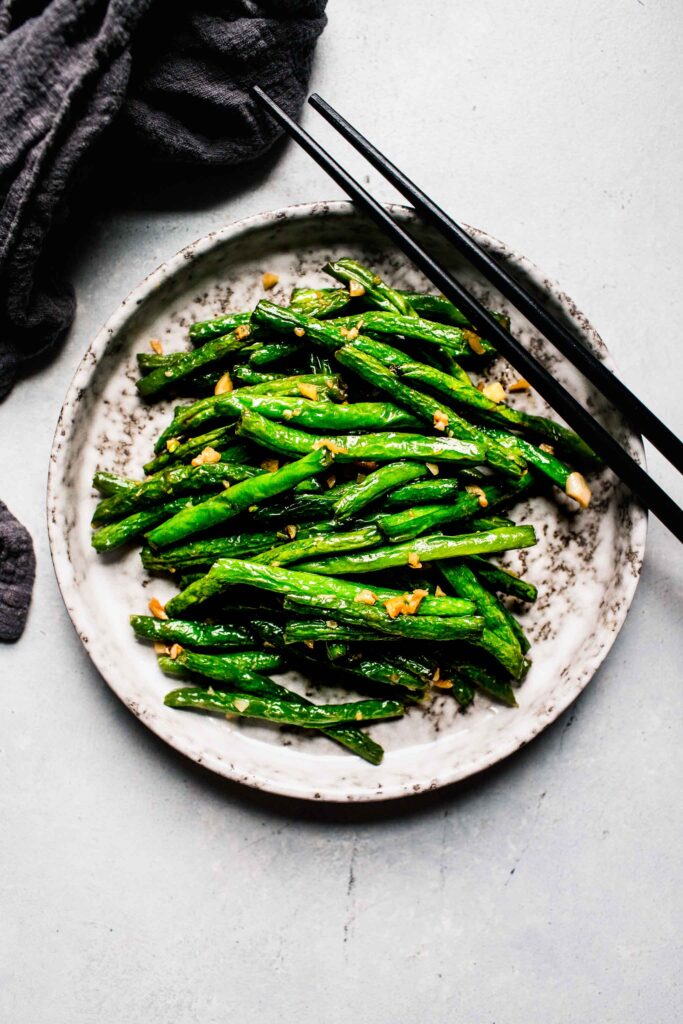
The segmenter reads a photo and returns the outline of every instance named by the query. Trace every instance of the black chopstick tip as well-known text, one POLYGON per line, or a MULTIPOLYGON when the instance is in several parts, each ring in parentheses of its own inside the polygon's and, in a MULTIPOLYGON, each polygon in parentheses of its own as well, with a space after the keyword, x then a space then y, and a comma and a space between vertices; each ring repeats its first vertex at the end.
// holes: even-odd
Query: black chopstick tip
POLYGON ((267 103, 270 99, 263 89, 257 84, 251 86, 250 90, 249 90, 252 96, 262 103, 267 103))

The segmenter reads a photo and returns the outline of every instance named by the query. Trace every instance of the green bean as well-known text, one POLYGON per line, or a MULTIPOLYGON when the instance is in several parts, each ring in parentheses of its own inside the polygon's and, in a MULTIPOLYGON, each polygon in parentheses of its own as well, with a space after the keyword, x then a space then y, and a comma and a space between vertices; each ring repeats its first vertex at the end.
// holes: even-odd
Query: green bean
MULTIPOLYGON (((239 661, 228 662, 224 656, 220 657, 187 651, 183 649, 172 657, 164 655, 158 655, 158 663, 164 672, 179 678, 192 679, 196 676, 202 676, 224 686, 219 685, 218 689, 231 689, 241 688, 240 692, 266 698, 287 698, 292 692, 255 671, 263 652, 259 651, 240 652, 239 661)), ((266 665, 272 664, 279 668, 281 655, 270 655, 266 653, 266 665)))
POLYGON ((453 565, 437 562, 437 567, 448 585, 454 590, 457 595, 474 603, 478 614, 484 619, 484 630, 477 643, 497 660, 518 681, 525 673, 528 667, 516 636, 510 628, 507 617, 501 608, 496 598, 487 591, 478 581, 474 573, 465 564, 453 565))
MULTIPOLYGON (((418 292, 405 291, 402 292, 415 310, 420 316, 440 322, 462 327, 471 327, 470 323, 461 311, 449 300, 442 296, 418 292)), ((510 326, 510 316, 490 309, 491 315, 508 330, 510 326)))
POLYGON ((166 450, 162 452, 143 466, 146 475, 153 475, 173 464, 180 463, 185 463, 201 453, 205 448, 210 447, 221 453, 229 453, 231 460, 238 461, 238 455, 245 452, 244 445, 236 441, 234 425, 229 425, 212 430, 203 434, 192 437, 183 443, 167 442, 166 450))
POLYGON ((410 408, 438 429, 444 429, 450 435, 481 444, 485 451, 485 459, 494 468, 508 475, 520 476, 526 467, 524 459, 515 446, 503 445, 493 438, 493 432, 471 425, 451 408, 443 405, 422 392, 418 392, 399 381, 396 375, 407 365, 420 365, 395 348, 384 343, 360 336, 352 345, 345 346, 336 353, 336 357, 343 365, 348 366, 380 388, 391 394, 394 399, 410 408))
POLYGON ((502 703, 510 707, 518 707, 514 691, 507 681, 502 679, 491 671, 481 666, 458 661, 453 667, 453 671, 469 685, 473 686, 502 703))
POLYGON ((190 674, 187 669, 169 656, 165 655, 157 655, 157 665, 165 674, 177 679, 187 680, 190 674))
MULTIPOLYGON (((296 396, 301 394, 302 387, 311 386, 318 389, 318 401, 327 400, 338 402, 346 401, 347 391, 345 382, 337 375, 329 373, 311 373, 309 374, 295 374, 275 381, 259 384, 249 387, 248 392, 253 395, 284 396, 296 396)), ((241 389, 243 393, 247 389, 241 389)))
POLYGON ((293 309, 280 306, 266 300, 261 300, 254 311, 253 316, 255 322, 283 335, 294 335, 295 331, 297 337, 306 338, 332 354, 346 339, 339 329, 331 326, 329 322, 316 320, 293 309))
POLYGON ((338 462, 367 461, 396 461, 400 459, 440 462, 456 462, 460 464, 477 464, 484 461, 484 449, 479 443, 462 441, 455 438, 429 438, 421 435, 392 432, 388 431, 380 434, 344 435, 321 438, 283 425, 268 421, 257 413, 248 411, 244 413, 237 429, 238 434, 274 450, 286 454, 304 454, 326 444, 334 452, 338 462))
POLYGON ((328 658, 331 662, 335 662, 347 656, 348 652, 348 644, 341 642, 329 642, 325 644, 325 648, 328 658))
MULTIPOLYGON (((226 658, 219 658, 199 655, 183 651, 174 664, 179 664, 197 674, 206 676, 217 682, 225 683, 239 687, 239 692, 260 698, 294 703, 298 706, 314 706, 308 699, 264 677, 247 667, 249 660, 262 656, 262 652, 247 652, 244 666, 235 661, 231 666, 226 658)), ((339 727, 335 726, 318 730, 324 735, 350 750, 371 763, 380 764, 383 756, 383 749, 357 727, 339 727)), ((272 663, 279 662, 279 656, 265 655, 272 663)))
POLYGON ((106 497, 132 490, 139 485, 139 480, 124 477, 114 473, 99 470, 94 474, 93 481, 93 487, 101 494, 106 497))
POLYGON ((361 690, 367 688, 367 681, 389 687, 394 688, 398 687, 407 692, 405 696, 417 700, 423 699, 426 688, 425 683, 389 660, 362 656, 353 662, 349 661, 340 663, 335 660, 334 668, 335 674, 347 679, 361 690))
MULTIPOLYGON (((343 746, 354 754, 375 765, 381 764, 384 752, 379 744, 362 730, 351 726, 319 729, 326 736, 343 746)), ((295 700, 298 705, 310 705, 311 701, 287 688, 262 677, 253 672, 242 669, 236 673, 237 677, 234 681, 253 695, 283 700, 295 700)), ((167 657, 159 657, 159 664, 164 670, 175 676, 184 674, 185 668, 216 680, 216 672, 222 672, 218 679, 224 678, 226 673, 225 666, 217 668, 206 658, 183 651, 184 665, 167 657)))
POLYGON ((470 323, 463 313, 449 300, 442 296, 418 292, 403 291, 401 293, 420 316, 430 316, 443 323, 451 323, 457 326, 469 327, 470 323))
MULTIPOLYGON (((348 606, 361 617, 365 614, 364 609, 372 606, 383 618, 389 615, 386 605, 399 599, 403 605, 409 601, 416 591, 424 588, 417 587, 400 590, 383 587, 362 587, 347 581, 305 573, 307 578, 303 587, 298 580, 289 587, 284 586, 281 591, 287 596, 297 597, 305 594, 319 602, 322 607, 343 611, 348 606), (311 581, 313 577, 321 582, 317 588, 311 581), (375 598, 375 602, 367 603, 367 594, 375 598)), ((422 597, 414 614, 423 617, 467 617, 475 614, 475 607, 472 602, 446 596, 427 595, 422 597)))
MULTIPOLYGON (((494 595, 493 595, 501 612, 505 617, 509 628, 516 639, 523 655, 526 655, 531 646, 530 642, 523 628, 520 623, 505 605, 494 595)), ((527 661, 527 667, 531 662, 527 661)))
POLYGON ((175 361, 167 368, 157 368, 135 382, 140 396, 147 398, 152 398, 168 390, 173 386, 211 365, 224 362, 228 357, 232 357, 247 346, 253 330, 248 325, 240 325, 236 330, 224 336, 208 342, 201 347, 184 355, 182 359, 175 361))
POLYGON ((466 484, 457 479, 441 478, 434 478, 407 484, 387 494, 385 501, 386 507, 401 507, 405 506, 412 508, 417 505, 434 504, 462 496, 466 484))
POLYGON ((391 658, 402 667, 414 674, 424 682, 428 683, 439 677, 440 673, 440 668, 437 661, 421 652, 415 652, 413 647, 410 647, 411 654, 407 654, 401 651, 392 650, 391 658))
POLYGON ((492 530, 504 527, 516 526, 516 522, 508 517, 491 515, 478 517, 462 524, 463 532, 480 532, 484 530, 492 530))
POLYGON ((266 366, 278 361, 286 359, 301 352, 304 346, 302 342, 298 341, 285 342, 283 341, 274 341, 262 345, 249 356, 249 364, 254 367, 266 366))
POLYGON ((584 462, 595 464, 599 461, 587 444, 573 431, 547 418, 526 413, 495 401, 474 386, 467 373, 457 365, 453 367, 455 373, 449 374, 422 364, 407 362, 399 371, 402 378, 426 385, 460 405, 475 410, 479 417, 496 426, 510 426, 555 445, 562 450, 584 462))
POLYGON ((258 555, 254 560, 259 563, 270 564, 277 566, 284 565, 311 557, 311 554, 319 555, 365 549, 382 543, 382 535, 377 528, 370 526, 344 533, 321 533, 317 537, 305 536, 300 539, 279 545, 258 555))
POLYGON ((136 487, 105 499, 98 504, 92 518, 93 524, 101 524, 113 521, 140 509, 189 494, 220 489, 224 482, 235 482, 255 476, 264 471, 247 466, 229 462, 196 466, 177 466, 161 472, 147 481, 137 481, 136 487))
POLYGON ((330 464, 334 457, 329 450, 321 448, 271 473, 265 473, 240 482, 191 509, 181 512, 152 530, 146 537, 151 547, 166 547, 196 533, 204 531, 235 516, 249 507, 292 488, 299 481, 320 472, 330 464))
POLYGON ((492 564, 480 556, 473 556, 466 560, 479 578, 491 589, 517 598, 524 601, 532 603, 537 599, 538 593, 537 588, 532 584, 506 569, 492 564))
POLYGON ((180 572, 203 567, 209 567, 220 558, 229 557, 246 557, 259 554, 273 547, 283 536, 276 530, 256 532, 239 532, 227 536, 195 541, 187 544, 169 548, 159 552, 146 547, 141 550, 141 558, 144 568, 151 572, 180 572))
POLYGON ((296 421, 297 427, 313 430, 332 430, 344 432, 353 432, 361 430, 379 431, 399 428, 415 430, 420 428, 420 421, 401 408, 387 402, 359 402, 351 404, 321 403, 304 399, 260 397, 245 396, 243 405, 269 419, 288 422, 296 421))
POLYGON ((158 523, 173 516, 182 510, 190 508, 204 500, 205 495, 197 495, 183 498, 135 513, 119 521, 105 526, 99 529, 92 535, 91 542, 93 548, 100 553, 108 552, 118 548, 143 534, 158 523))
POLYGON ((350 301, 350 295, 346 289, 330 289, 294 288, 290 300, 290 305, 298 312, 321 319, 331 316, 343 309, 350 301))
POLYGON ((401 699, 420 700, 425 696, 426 680, 416 675, 411 669, 399 663, 394 648, 375 648, 369 657, 364 651, 349 652, 348 644, 319 644, 315 646, 309 643, 307 651, 288 645, 286 653, 289 660, 302 671, 308 672, 314 679, 322 668, 325 678, 329 677, 330 662, 334 661, 332 680, 362 692, 368 692, 368 683, 394 688, 398 687, 403 691, 401 699), (329 648, 340 647, 339 657, 330 657, 329 648))
POLYGON ((471 357, 475 355, 490 354, 495 351, 492 344, 468 329, 438 323, 415 316, 406 316, 394 312, 372 311, 356 315, 343 317, 330 321, 330 326, 340 329, 351 330, 355 328, 365 334, 385 334, 419 340, 446 350, 455 357, 471 357))
POLYGON ((238 326, 244 324, 249 324, 251 317, 251 312, 226 313, 221 317, 194 323, 190 325, 189 334, 191 341, 196 344, 200 344, 218 337, 223 336, 232 331, 238 326))
POLYGON ((346 603, 344 607, 332 607, 324 605, 324 597, 307 594, 298 594, 285 597, 284 607, 286 611, 299 611, 303 609, 315 609, 316 613, 330 616, 332 621, 363 624, 395 637, 434 641, 467 640, 473 641, 480 637, 483 629, 483 622, 480 617, 474 616, 440 617, 436 616, 400 615, 393 619, 376 608, 371 606, 346 603))
POLYGON ((194 647, 248 647, 254 642, 248 630, 240 626, 212 625, 184 620, 162 620, 151 616, 131 615, 130 622, 134 632, 139 637, 166 643, 187 644, 194 647))
MULTIPOLYGON (((350 604, 367 597, 367 588, 347 581, 331 578, 322 578, 315 574, 247 561, 228 558, 218 560, 206 575, 169 601, 166 606, 167 614, 179 618, 187 609, 221 594, 232 586, 244 584, 284 595, 305 593, 318 596, 322 595, 333 604, 336 598, 350 604)), ((474 605, 470 602, 445 597, 425 597, 416 611, 418 615, 450 616, 469 615, 474 611, 474 605)), ((402 592, 384 587, 373 587, 372 593, 380 602, 400 596, 402 592)))
POLYGON ((389 640, 393 639, 372 629, 345 623, 340 623, 333 619, 315 619, 291 619, 287 622, 284 635, 285 643, 289 644, 303 642, 331 641, 342 642, 365 642, 379 640, 389 640))
POLYGON ((408 299, 401 293, 392 288, 382 281, 381 277, 359 263, 348 258, 342 258, 324 265, 323 271, 327 273, 346 284, 357 283, 363 288, 364 298, 380 309, 395 311, 408 316, 413 315, 414 311, 408 299))
POLYGON ((264 647, 275 648, 280 648, 284 647, 285 641, 285 632, 284 625, 280 622, 273 618, 256 617, 250 616, 249 623, 250 627, 254 632, 264 647))
POLYGON ((401 408, 386 402, 371 402, 348 404, 338 404, 317 401, 307 397, 296 398, 247 394, 238 391, 232 393, 230 402, 225 402, 221 408, 221 417, 235 421, 245 409, 257 412, 266 418, 285 423, 295 421, 298 427, 313 430, 352 432, 363 430, 379 431, 398 428, 419 429, 420 421, 401 408))
POLYGON ((148 373, 152 370, 160 368, 168 368, 175 363, 185 355, 186 351, 161 354, 154 352, 137 352, 136 357, 138 368, 143 374, 148 373))
POLYGON ((267 373, 259 372, 255 370, 248 364, 241 364, 233 366, 231 373, 232 380, 237 380, 241 386, 265 384, 285 379, 286 374, 273 372, 267 373))
POLYGON ((258 525, 275 526, 281 529, 287 525, 305 524, 329 515, 330 519, 326 526, 331 531, 334 527, 332 520, 334 513, 334 501, 330 491, 326 494, 304 494, 300 496, 296 496, 294 500, 274 501, 254 511, 251 515, 252 522, 258 525))
MULTIPOLYGON (((237 403, 234 392, 205 397, 189 406, 178 407, 172 421, 156 441, 154 449, 157 454, 165 450, 169 440, 174 440, 196 430, 201 426, 228 418, 231 421, 236 410, 238 414, 244 406, 244 402, 237 403)), ((318 402, 332 395, 337 399, 342 400, 346 393, 345 388, 338 377, 327 375, 311 374, 283 378, 239 389, 240 398, 244 399, 245 394, 273 397, 301 394, 301 388, 312 387, 318 390, 318 402)))
POLYGON ((213 692, 199 688, 189 687, 170 692, 164 699, 165 704, 172 707, 200 709, 225 714, 263 719, 282 725, 289 725, 317 729, 338 724, 367 722, 401 716, 405 710, 400 703, 390 700, 364 700, 340 704, 320 705, 297 703, 287 700, 250 697, 237 693, 213 692))
POLYGON ((539 448, 522 438, 490 427, 484 427, 483 429, 503 447, 510 451, 521 454, 533 468, 541 472, 560 488, 566 491, 568 487, 568 482, 573 473, 572 469, 558 459, 551 453, 539 448))
POLYGON ((342 520, 356 514, 366 506, 400 485, 428 474, 426 467, 413 463, 389 463, 372 472, 341 496, 335 504, 335 514, 338 519, 342 520))
POLYGON ((529 525, 491 530, 486 532, 454 536, 434 535, 426 537, 417 537, 406 543, 377 548, 355 554, 349 554, 303 563, 299 568, 304 572, 343 575, 360 572, 372 572, 396 566, 409 565, 419 568, 421 559, 434 560, 501 551, 531 546, 536 543, 534 527, 529 525))
POLYGON ((533 478, 528 474, 518 481, 508 482, 503 486, 487 486, 473 490, 464 490, 452 504, 426 505, 396 513, 383 515, 378 518, 377 524, 386 537, 393 543, 408 541, 429 530, 473 517, 481 516, 485 509, 491 509, 505 504, 527 491, 533 483, 533 478))
MULTIPOLYGON (((284 660, 280 653, 261 650, 250 650, 236 653, 213 655, 195 653, 182 649, 177 655, 176 661, 192 671, 205 675, 219 682, 228 683, 232 687, 243 688, 253 674, 275 672, 283 668, 284 660)), ((265 680, 271 693, 266 693, 262 688, 264 681, 260 676, 254 683, 253 689, 238 690, 260 696, 284 697, 283 689, 269 680, 265 680)))
POLYGON ((466 709, 473 701, 475 694, 474 689, 456 678, 452 680, 453 686, 451 692, 462 710, 466 709))

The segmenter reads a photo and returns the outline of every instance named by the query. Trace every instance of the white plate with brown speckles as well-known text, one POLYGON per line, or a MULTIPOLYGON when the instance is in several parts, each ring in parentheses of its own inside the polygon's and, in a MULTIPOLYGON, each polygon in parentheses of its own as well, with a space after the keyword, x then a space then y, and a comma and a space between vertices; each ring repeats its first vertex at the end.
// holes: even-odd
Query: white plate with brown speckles
MULTIPOLYGON (((367 801, 399 797, 449 784, 489 767, 523 746, 556 718, 585 687, 610 648, 626 616, 640 573, 646 534, 646 515, 607 471, 592 480, 594 500, 589 510, 576 513, 562 495, 552 502, 540 496, 516 507, 515 520, 536 524, 539 544, 526 552, 509 554, 503 561, 535 583, 541 596, 520 617, 532 641, 533 666, 518 692, 519 708, 504 708, 480 696, 464 714, 448 694, 436 695, 427 705, 410 709, 403 720, 373 725, 369 731, 387 750, 382 765, 372 767, 318 736, 281 731, 252 721, 234 721, 164 707, 163 697, 169 687, 147 645, 134 640, 127 620, 130 612, 144 612, 151 592, 165 600, 174 592, 170 584, 155 579, 152 592, 136 548, 107 557, 97 556, 90 545, 90 521, 95 497, 90 482, 97 467, 139 476, 160 428, 168 421, 171 402, 146 407, 135 394, 136 352, 147 349, 150 337, 162 338, 166 351, 185 349, 187 324, 232 309, 251 308, 262 293, 261 274, 269 270, 279 275, 279 284, 270 297, 284 302, 292 286, 329 284, 320 269, 328 259, 345 255, 367 262, 398 287, 427 288, 422 276, 344 201, 290 207, 249 218, 199 240, 152 273, 122 304, 84 355, 66 399, 55 434, 48 488, 49 535, 56 573, 69 614, 90 656, 112 689, 140 720, 166 742, 214 772, 247 785, 295 797, 336 801, 367 801)), ((513 311, 431 234, 416 224, 416 231, 481 299, 511 314, 513 331, 643 464, 642 443, 571 368, 513 311)), ((543 294, 602 360, 608 358, 602 341, 565 295, 527 260, 478 230, 475 235, 543 294)), ((537 395, 525 395, 516 401, 532 411, 548 411, 537 395)), ((514 372, 501 362, 494 376, 510 382, 514 372)), ((394 206, 395 215, 412 221, 411 212, 394 206)), ((305 682, 287 675, 288 684, 300 688, 305 682)))

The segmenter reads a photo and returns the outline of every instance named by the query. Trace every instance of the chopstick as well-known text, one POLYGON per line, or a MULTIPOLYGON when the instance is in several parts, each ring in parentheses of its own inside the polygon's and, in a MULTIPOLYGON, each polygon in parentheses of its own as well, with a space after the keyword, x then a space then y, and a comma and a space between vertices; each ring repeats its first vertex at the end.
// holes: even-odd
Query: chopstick
POLYGON ((459 308, 481 334, 489 339, 494 346, 563 418, 594 450, 639 499, 679 540, 683 540, 683 512, 669 496, 626 452, 611 436, 533 356, 437 261, 400 225, 392 219, 383 206, 369 193, 270 97, 260 87, 254 86, 252 92, 285 130, 328 174, 412 261, 443 294, 459 308))
POLYGON ((605 397, 630 421, 632 426, 650 440, 675 468, 683 473, 683 442, 610 370, 580 341, 576 338, 488 252, 330 105, 319 95, 313 93, 308 102, 406 198, 410 201, 423 220, 433 226, 493 284, 591 383, 605 397))

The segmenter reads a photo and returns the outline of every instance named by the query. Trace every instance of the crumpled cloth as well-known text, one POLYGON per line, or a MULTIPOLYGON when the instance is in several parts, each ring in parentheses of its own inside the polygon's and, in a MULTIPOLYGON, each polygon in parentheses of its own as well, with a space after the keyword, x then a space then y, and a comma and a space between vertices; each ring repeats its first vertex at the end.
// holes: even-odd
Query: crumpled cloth
POLYGON ((0 641, 13 641, 19 638, 24 628, 29 608, 35 573, 36 564, 32 541, 28 532, 9 511, 4 504, 0 501, 0 641))
POLYGON ((75 310, 74 290, 62 275, 71 209, 100 187, 113 188, 117 175, 97 171, 106 154, 116 153, 116 162, 128 168, 156 161, 168 164, 231 166, 260 157, 272 144, 281 131, 248 94, 252 84, 260 84, 294 117, 304 99, 315 43, 325 24, 325 0, 197 0, 192 3, 157 0, 0 0, 0 400, 7 394, 18 375, 56 347, 71 326, 75 310))

